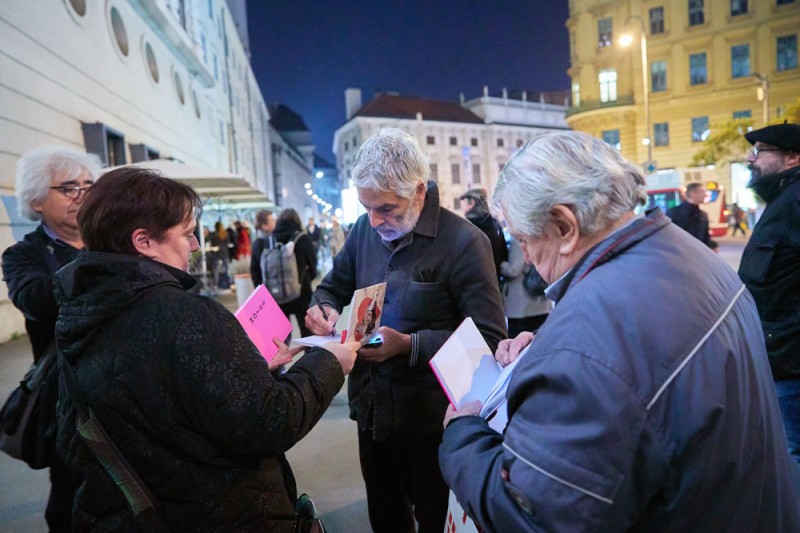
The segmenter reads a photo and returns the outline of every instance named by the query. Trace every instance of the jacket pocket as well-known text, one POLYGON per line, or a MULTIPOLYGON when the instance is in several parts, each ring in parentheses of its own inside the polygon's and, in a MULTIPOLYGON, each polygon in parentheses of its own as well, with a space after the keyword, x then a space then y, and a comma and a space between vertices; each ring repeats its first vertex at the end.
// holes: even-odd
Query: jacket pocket
POLYGON ((403 297, 403 314, 411 321, 431 327, 443 320, 449 320, 451 312, 451 299, 445 288, 445 284, 441 282, 424 283, 412 281, 403 297))
POLYGON ((759 283, 763 283, 767 281, 771 263, 772 263, 779 243, 777 239, 773 239, 757 244, 755 248, 743 256, 740 268, 740 271, 746 279, 759 283))

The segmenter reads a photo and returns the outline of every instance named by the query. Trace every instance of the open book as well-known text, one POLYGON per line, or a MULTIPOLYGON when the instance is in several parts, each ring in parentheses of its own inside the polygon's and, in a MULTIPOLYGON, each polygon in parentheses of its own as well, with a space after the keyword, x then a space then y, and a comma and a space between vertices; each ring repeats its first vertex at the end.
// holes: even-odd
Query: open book
POLYGON ((506 401, 506 391, 514 368, 524 354, 524 350, 514 362, 502 368, 496 361, 472 319, 468 316, 442 346, 429 363, 452 405, 457 409, 476 399, 484 404, 480 415, 487 419, 506 401))
POLYGON ((292 329, 291 323, 280 308, 264 285, 259 285, 235 313, 236 317, 251 340, 259 350, 268 363, 277 353, 278 349, 272 341, 273 337, 277 337, 282 340, 286 339, 292 329))
POLYGON ((342 336, 331 335, 327 336, 313 336, 294 339, 291 343, 309 346, 320 346, 331 341, 341 342, 358 341, 364 344, 377 334, 383 312, 384 299, 386 290, 386 282, 378 284, 356 290, 353 295, 347 329, 342 332, 342 336))

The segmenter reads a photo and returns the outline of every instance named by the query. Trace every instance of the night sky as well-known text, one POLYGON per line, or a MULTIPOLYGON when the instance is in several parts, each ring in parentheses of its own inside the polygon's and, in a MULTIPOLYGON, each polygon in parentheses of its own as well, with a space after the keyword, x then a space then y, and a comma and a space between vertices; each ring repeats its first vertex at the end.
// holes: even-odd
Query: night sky
POLYGON ((467 99, 481 96, 484 85, 488 85, 490 94, 498 94, 504 86, 510 90, 549 91, 569 89, 569 42, 565 23, 568 17, 567 0, 519 0, 379 1, 247 0, 252 66, 267 104, 281 102, 303 116, 321 156, 333 163, 332 142, 334 131, 345 122, 344 90, 349 87, 362 88, 362 103, 367 103, 377 91, 393 91, 408 96, 416 96, 457 102, 462 91, 467 99))

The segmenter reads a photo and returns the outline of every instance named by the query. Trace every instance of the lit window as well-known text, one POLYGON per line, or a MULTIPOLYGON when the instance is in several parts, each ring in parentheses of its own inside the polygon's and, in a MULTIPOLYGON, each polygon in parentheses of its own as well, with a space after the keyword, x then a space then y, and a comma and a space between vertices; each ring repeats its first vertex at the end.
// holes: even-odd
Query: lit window
POLYGON ((693 54, 689 56, 690 70, 690 84, 693 85, 703 84, 707 83, 707 72, 706 53, 701 53, 697 54, 693 54))
POLYGON ((481 173, 480 164, 473 164, 472 167, 472 174, 473 182, 478 185, 481 181, 481 173))
POLYGON ((572 87, 573 101, 573 106, 577 107, 580 106, 580 84, 578 83, 573 83, 572 87))
POLYGON ((661 92, 666 90, 667 86, 666 60, 651 62, 651 88, 652 92, 661 92))
POLYGON ((613 130, 607 130, 602 132, 602 139, 616 149, 621 151, 620 132, 618 128, 613 130))
POLYGON ((730 4, 730 8, 731 16, 736 16, 746 14, 748 11, 748 5, 747 0, 731 0, 730 4))
POLYGON ((705 22, 704 17, 704 0, 688 0, 689 16, 689 26, 701 25, 705 22))
POLYGON ((460 165, 458 164, 451 164, 451 170, 452 184, 460 184, 460 165))
POLYGON ((669 124, 666 122, 662 123, 656 123, 653 125, 654 135, 654 146, 669 146, 669 124))
POLYGON ((798 64, 797 47, 797 34, 792 35, 782 36, 777 38, 777 70, 780 71, 790 70, 796 68, 798 64))
POLYGON ((613 44, 612 19, 610 18, 598 19, 598 47, 602 48, 610 46, 613 44))
POLYGON ((705 140, 708 136, 710 132, 709 129, 709 120, 708 116, 704 116, 700 117, 695 117, 691 119, 692 123, 692 142, 701 142, 705 140))
POLYGON ((617 73, 615 69, 604 69, 599 72, 600 98, 601 102, 612 102, 617 100, 617 73))
POLYGON ((664 11, 663 7, 659 6, 660 7, 651 8, 649 11, 650 33, 653 35, 660 34, 664 33, 664 11))
POLYGON ((750 49, 748 44, 744 44, 731 47, 731 74, 732 78, 736 78, 745 77, 750 75, 750 49))

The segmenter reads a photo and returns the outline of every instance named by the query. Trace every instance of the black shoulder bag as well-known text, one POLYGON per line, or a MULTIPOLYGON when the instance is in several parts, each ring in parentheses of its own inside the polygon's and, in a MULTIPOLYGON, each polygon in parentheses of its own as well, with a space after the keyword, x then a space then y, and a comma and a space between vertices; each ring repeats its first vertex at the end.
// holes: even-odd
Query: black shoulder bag
POLYGON ((42 469, 50 466, 54 445, 54 427, 58 372, 55 363, 59 352, 54 341, 39 359, 31 365, 17 388, 13 390, 0 411, 0 449, 12 457, 25 461, 32 469, 42 469))
POLYGON ((77 413, 75 426, 77 433, 122 493, 134 517, 140 518, 150 531, 165 532, 170 531, 156 509, 154 497, 111 439, 97 417, 86 403, 78 387, 73 367, 62 356, 61 355, 59 361, 65 380, 67 390, 77 413))

